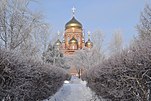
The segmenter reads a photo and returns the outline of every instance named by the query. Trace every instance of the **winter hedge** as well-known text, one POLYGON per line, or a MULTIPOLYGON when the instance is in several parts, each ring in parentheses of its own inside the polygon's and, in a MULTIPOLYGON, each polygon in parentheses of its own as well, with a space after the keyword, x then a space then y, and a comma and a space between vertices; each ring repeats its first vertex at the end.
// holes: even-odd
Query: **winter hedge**
POLYGON ((121 53, 117 54, 114 55, 104 61, 100 64, 91 69, 85 74, 85 78, 88 82, 88 86, 94 91, 95 91, 97 95, 109 100, 114 101, 146 101, 151 97, 151 93, 148 93, 151 88, 151 37, 148 37, 144 39, 140 39, 136 40, 136 42, 127 49, 123 50, 121 53))
POLYGON ((4 99, 3 98, 7 99, 11 99, 11 101, 33 101, 42 100, 48 98, 48 97, 53 95, 62 85, 67 76, 66 72, 62 69, 48 64, 44 64, 40 61, 38 61, 31 59, 27 59, 24 57, 14 52, 12 52, 1 49, 0 52, 0 100, 4 99))

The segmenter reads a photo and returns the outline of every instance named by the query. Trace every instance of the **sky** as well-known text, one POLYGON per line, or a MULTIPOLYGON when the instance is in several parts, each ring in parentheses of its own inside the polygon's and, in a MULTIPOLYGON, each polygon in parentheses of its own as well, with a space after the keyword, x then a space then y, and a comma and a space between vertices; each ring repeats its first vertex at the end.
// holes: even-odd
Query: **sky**
POLYGON ((31 7, 33 11, 38 11, 42 12, 44 16, 44 20, 51 25, 52 29, 52 33, 57 33, 58 29, 60 31, 64 31, 64 27, 67 22, 72 18, 72 9, 73 5, 76 9, 75 14, 76 19, 81 22, 85 31, 86 32, 91 31, 89 32, 94 32, 98 30, 101 30, 104 34, 105 39, 103 40, 106 40, 105 45, 107 45, 112 37, 112 34, 117 30, 121 30, 123 37, 124 43, 125 45, 129 43, 132 38, 138 34, 136 27, 137 23, 138 25, 140 21, 140 14, 143 10, 146 2, 150 4, 151 0, 37 0, 37 2, 33 2, 30 6, 31 7))

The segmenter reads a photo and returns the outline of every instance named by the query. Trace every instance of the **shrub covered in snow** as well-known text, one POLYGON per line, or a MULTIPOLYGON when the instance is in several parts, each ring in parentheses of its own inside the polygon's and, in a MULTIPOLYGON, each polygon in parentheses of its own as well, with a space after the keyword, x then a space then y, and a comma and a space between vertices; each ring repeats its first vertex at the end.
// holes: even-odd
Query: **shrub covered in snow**
POLYGON ((5 99, 11 99, 11 101, 33 101, 42 100, 47 98, 55 93, 62 85, 64 80, 66 79, 67 75, 65 71, 63 69, 55 67, 51 65, 47 64, 43 64, 42 62, 31 59, 27 59, 24 57, 14 52, 12 52, 1 49, 0 52, 0 100, 5 99))
POLYGON ((147 13, 145 9, 145 12, 149 15, 147 16, 143 16, 144 20, 142 20, 142 26, 143 26, 140 32, 140 36, 136 39, 135 40, 133 44, 131 44, 129 48, 123 50, 121 53, 115 54, 102 62, 98 65, 93 68, 92 68, 86 73, 84 77, 87 81, 89 86, 92 90, 96 92, 96 94, 106 99, 110 99, 112 101, 151 101, 151 34, 149 30, 151 29, 150 22, 151 22, 150 17, 151 19, 151 10, 147 5, 147 13))
POLYGON ((108 99, 110 99, 113 101, 121 101, 125 100, 132 101, 138 100, 141 101, 145 101, 147 100, 150 93, 151 83, 151 37, 149 37, 142 41, 142 40, 137 41, 135 45, 132 46, 128 49, 124 50, 121 54, 117 54, 104 61, 102 63, 95 67, 89 70, 90 71, 86 74, 85 78, 88 82, 88 86, 94 90, 98 95, 108 99))

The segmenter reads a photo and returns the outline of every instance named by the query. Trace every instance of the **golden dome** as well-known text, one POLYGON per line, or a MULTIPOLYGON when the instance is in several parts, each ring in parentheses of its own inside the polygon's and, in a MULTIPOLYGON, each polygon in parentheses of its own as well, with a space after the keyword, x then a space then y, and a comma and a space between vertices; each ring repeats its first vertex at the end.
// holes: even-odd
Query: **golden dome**
POLYGON ((89 38, 88 40, 85 44, 86 47, 92 47, 93 45, 93 44, 90 40, 89 38))
POLYGON ((70 21, 66 23, 65 28, 66 29, 73 27, 82 28, 82 24, 75 19, 75 17, 73 17, 70 21))
POLYGON ((78 44, 78 41, 73 37, 69 42, 69 44, 78 44))
POLYGON ((55 43, 56 46, 60 46, 61 45, 61 41, 58 39, 55 43))

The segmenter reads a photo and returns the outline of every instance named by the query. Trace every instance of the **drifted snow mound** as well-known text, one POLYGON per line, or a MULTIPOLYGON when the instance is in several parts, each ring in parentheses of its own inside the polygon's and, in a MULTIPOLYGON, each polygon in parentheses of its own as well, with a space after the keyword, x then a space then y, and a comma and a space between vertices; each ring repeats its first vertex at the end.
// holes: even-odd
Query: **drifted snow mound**
POLYGON ((91 90, 87 87, 86 86, 86 82, 81 80, 81 79, 78 78, 73 76, 71 79, 70 83, 66 84, 64 84, 62 88, 53 96, 46 100, 43 101, 100 101, 91 90))

